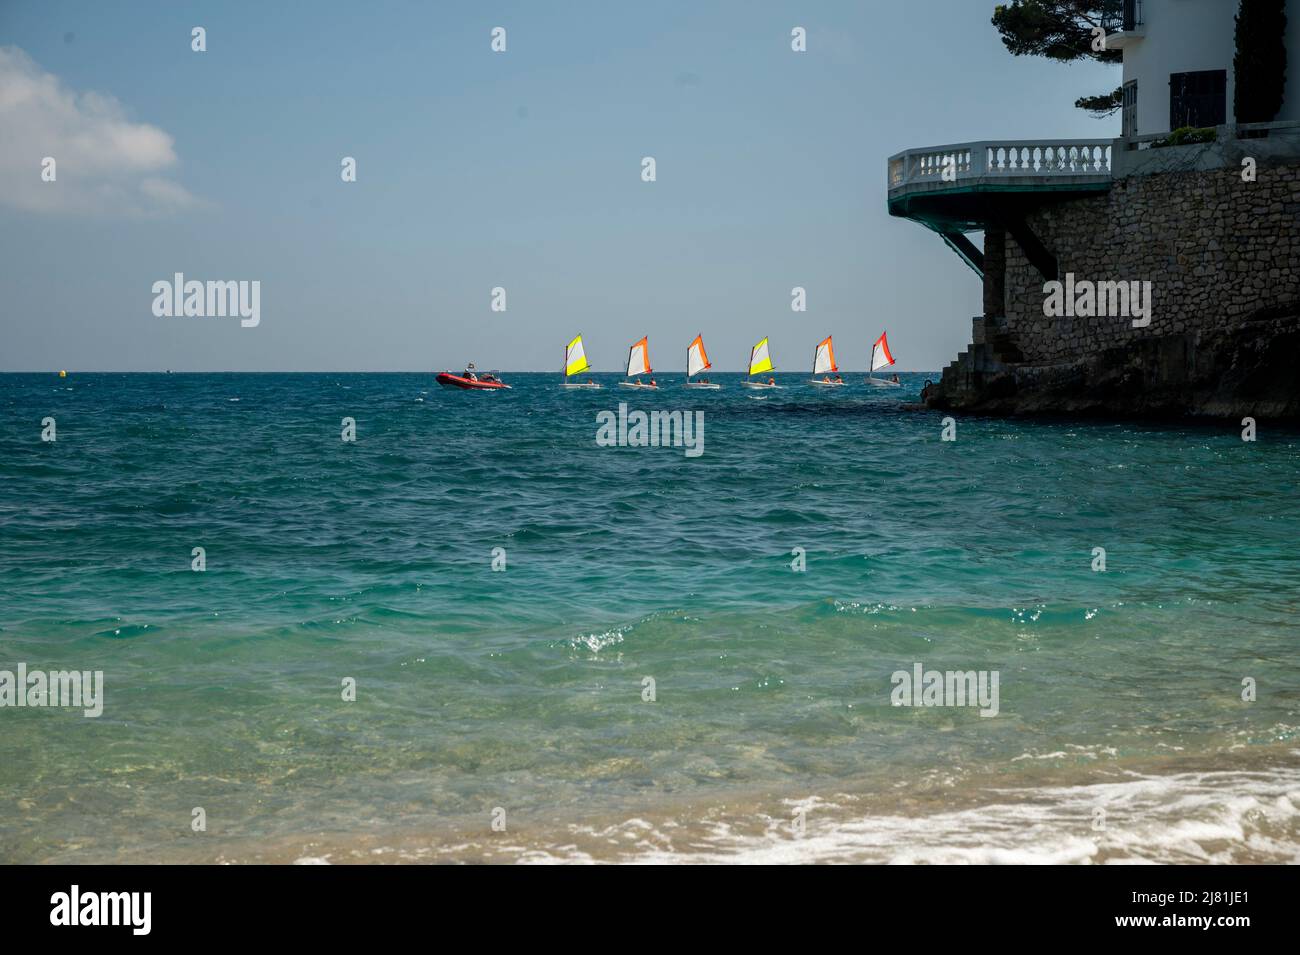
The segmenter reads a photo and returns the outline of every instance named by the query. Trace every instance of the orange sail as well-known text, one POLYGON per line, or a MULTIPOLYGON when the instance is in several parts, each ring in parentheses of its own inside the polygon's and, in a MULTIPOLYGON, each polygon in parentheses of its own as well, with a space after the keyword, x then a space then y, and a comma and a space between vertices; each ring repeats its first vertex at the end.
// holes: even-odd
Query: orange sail
POLYGON ((627 371, 627 376, 630 377, 652 373, 648 358, 648 336, 635 343, 630 347, 627 371))
POLYGON ((828 337, 818 344, 815 353, 813 375, 838 372, 833 353, 832 336, 828 337))
POLYGON ((873 344, 870 371, 874 371, 894 364, 895 360, 889 350, 886 333, 882 332, 878 340, 873 344))
POLYGON ((702 371, 711 367, 702 339, 702 335, 697 335, 688 347, 688 354, 687 373, 689 378, 702 371))

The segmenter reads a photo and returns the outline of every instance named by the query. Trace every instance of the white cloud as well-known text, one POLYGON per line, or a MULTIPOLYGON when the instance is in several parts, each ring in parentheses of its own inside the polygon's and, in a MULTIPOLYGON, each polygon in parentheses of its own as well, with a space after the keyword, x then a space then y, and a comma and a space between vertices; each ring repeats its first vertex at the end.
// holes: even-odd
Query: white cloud
POLYGON ((129 121, 122 105, 112 96, 91 91, 79 93, 65 88, 58 77, 41 69, 22 49, 0 46, 0 203, 31 211, 55 213, 162 214, 197 207, 203 203, 181 185, 162 176, 178 163, 171 136, 155 126, 129 121), (46 156, 56 160, 56 181, 42 181, 42 163, 46 156))

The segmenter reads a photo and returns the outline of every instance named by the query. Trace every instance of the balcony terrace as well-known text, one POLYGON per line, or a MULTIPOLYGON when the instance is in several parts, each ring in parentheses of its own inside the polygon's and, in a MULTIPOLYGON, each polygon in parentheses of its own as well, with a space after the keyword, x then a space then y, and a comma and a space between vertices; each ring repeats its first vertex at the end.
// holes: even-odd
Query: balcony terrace
POLYGON ((1041 270, 1054 273, 1055 262, 1023 225, 1025 213, 1040 204, 1107 192, 1111 186, 1112 139, 1085 140, 1011 140, 983 141, 906 150, 888 158, 888 207, 891 215, 911 219, 938 233, 978 274, 983 274, 982 254, 966 237, 966 233, 994 228, 1009 230, 1041 270))

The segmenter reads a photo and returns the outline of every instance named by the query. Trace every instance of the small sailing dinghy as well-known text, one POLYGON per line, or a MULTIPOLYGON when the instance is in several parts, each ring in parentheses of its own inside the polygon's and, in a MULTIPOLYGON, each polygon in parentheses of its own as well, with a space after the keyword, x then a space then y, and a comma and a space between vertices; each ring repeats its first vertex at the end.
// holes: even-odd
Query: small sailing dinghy
POLYGON ((813 378, 810 383, 822 387, 841 387, 846 384, 839 375, 833 352, 832 336, 829 336, 816 346, 813 367, 813 378), (818 380, 817 375, 824 376, 818 380))
POLYGON ((704 346, 701 335, 697 335, 688 347, 687 358, 687 380, 685 387, 695 389, 720 390, 720 384, 709 382, 707 378, 692 382, 693 376, 711 367, 704 346))
POLYGON ((564 375, 565 380, 560 387, 567 389, 601 389, 602 385, 593 381, 589 378, 586 382, 572 382, 568 379, 574 375, 590 369, 582 343, 582 336, 578 335, 566 346, 565 353, 564 375))
POLYGON ((637 378, 637 380, 626 380, 619 383, 621 387, 639 389, 658 389, 657 382, 652 378, 648 384, 638 380, 643 375, 651 375, 653 372, 648 359, 648 336, 630 346, 627 370, 627 379, 637 378))
POLYGON ((752 375, 772 372, 775 368, 770 358, 768 338, 765 337, 751 348, 748 370, 748 378, 741 382, 742 387, 753 389, 776 389, 780 387, 770 375, 767 381, 754 381, 752 375))
POLYGON ((895 380, 874 377, 874 371, 894 365, 895 361, 889 349, 886 332, 882 332, 882 334, 873 345, 869 373, 866 383, 878 387, 901 387, 901 383, 895 380))

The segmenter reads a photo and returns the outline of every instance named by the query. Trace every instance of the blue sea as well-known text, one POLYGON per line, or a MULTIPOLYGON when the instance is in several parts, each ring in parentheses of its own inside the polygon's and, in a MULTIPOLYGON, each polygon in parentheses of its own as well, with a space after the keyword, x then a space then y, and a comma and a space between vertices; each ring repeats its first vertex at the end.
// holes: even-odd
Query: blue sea
POLYGON ((0 706, 0 862, 1294 862, 1300 855, 1300 507, 1300 433, 1260 420, 1254 443, 1233 423, 1188 425, 956 418, 955 440, 943 441, 943 415, 915 408, 925 375, 903 375, 902 389, 871 388, 854 372, 843 389, 813 389, 802 374, 777 375, 782 390, 749 392, 724 373, 720 392, 686 391, 680 375, 658 376, 663 389, 578 391, 560 390, 556 374, 505 374, 513 390, 479 394, 439 388, 427 374, 87 374, 0 374, 0 670, 103 671, 102 716, 69 707, 0 706), (704 449, 598 445, 598 414, 627 409, 703 412, 704 449), (896 674, 935 670, 998 675, 996 716, 969 705, 895 706, 896 674))

